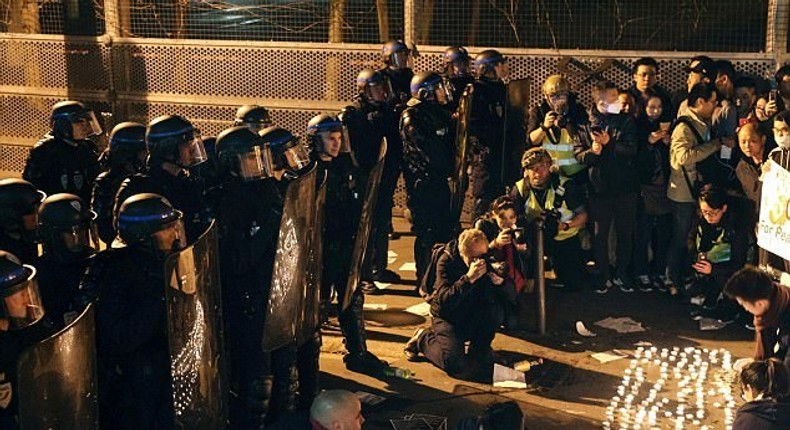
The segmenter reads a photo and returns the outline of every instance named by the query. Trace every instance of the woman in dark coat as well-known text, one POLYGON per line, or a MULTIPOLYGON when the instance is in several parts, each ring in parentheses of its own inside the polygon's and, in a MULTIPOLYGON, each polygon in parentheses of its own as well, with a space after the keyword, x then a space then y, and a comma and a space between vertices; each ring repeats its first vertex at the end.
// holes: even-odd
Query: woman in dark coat
POLYGON ((789 393, 788 384, 788 370, 780 360, 772 358, 773 359, 755 361, 745 366, 741 372, 741 387, 745 403, 739 408, 732 430, 785 430, 790 428, 790 404, 786 401, 789 393))

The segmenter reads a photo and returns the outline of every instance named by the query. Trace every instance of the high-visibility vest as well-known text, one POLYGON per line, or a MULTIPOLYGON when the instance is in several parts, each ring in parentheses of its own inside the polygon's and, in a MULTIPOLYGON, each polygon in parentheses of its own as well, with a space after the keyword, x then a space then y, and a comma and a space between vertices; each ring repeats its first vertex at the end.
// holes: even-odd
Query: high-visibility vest
MULTIPOLYGON (((571 222, 575 214, 567 207, 567 203, 564 198, 565 190, 563 186, 569 179, 560 176, 558 185, 549 184, 545 201, 542 208, 531 187, 528 186, 525 179, 520 180, 515 184, 520 194, 525 197, 524 213, 527 221, 532 222, 541 215, 544 211, 558 209, 560 213, 560 221, 565 222, 571 222), (554 200, 558 198, 561 199, 561 204, 557 207, 554 200)), ((562 241, 570 238, 578 234, 580 227, 576 226, 564 231, 559 230, 554 239, 558 241, 562 241)))
POLYGON ((542 147, 548 151, 554 160, 554 164, 558 165, 561 176, 566 177, 571 177, 580 171, 584 169, 584 165, 580 164, 574 156, 573 149, 573 140, 567 130, 563 128, 554 127, 544 132, 544 136, 540 143, 542 147), (554 140, 552 131, 561 130, 559 139, 554 140))

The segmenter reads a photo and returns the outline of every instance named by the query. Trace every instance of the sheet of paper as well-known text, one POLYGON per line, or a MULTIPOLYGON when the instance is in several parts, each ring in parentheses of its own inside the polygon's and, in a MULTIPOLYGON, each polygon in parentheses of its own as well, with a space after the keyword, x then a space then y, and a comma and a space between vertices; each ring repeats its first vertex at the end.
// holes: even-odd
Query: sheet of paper
POLYGON ((606 363, 622 359, 627 357, 627 355, 614 350, 610 351, 595 353, 590 356, 597 360, 601 363, 606 363))
POLYGON ((354 394, 359 398, 360 402, 367 405, 374 406, 386 400, 386 398, 378 395, 363 391, 358 391, 354 394))
POLYGON ((411 306, 405 309, 406 312, 421 316, 426 316, 430 315, 430 305, 426 302, 421 302, 421 303, 411 306))
POLYGON ((493 380, 493 386, 500 388, 507 388, 526 389, 527 387, 525 373, 506 366, 495 363, 494 365, 493 380))
POLYGON ((411 271, 416 272, 416 263, 412 262, 406 262, 408 263, 404 263, 399 269, 401 271, 411 271))
POLYGON ((639 322, 635 321, 629 317, 623 317, 617 318, 609 317, 594 323, 594 324, 601 327, 617 331, 619 333, 624 333, 643 332, 647 330, 639 322))
POLYGON ((388 306, 387 304, 375 303, 366 303, 362 306, 364 310, 373 310, 380 311, 387 310, 388 306))

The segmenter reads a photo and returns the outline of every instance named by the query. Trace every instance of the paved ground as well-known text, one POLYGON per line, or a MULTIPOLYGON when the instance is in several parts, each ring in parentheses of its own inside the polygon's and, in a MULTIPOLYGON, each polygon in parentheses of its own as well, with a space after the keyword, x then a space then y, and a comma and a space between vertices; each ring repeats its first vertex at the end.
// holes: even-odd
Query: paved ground
MULTIPOLYGON (((579 430, 600 428, 606 406, 613 395, 628 361, 622 360, 601 364, 589 356, 593 353, 614 349, 633 350, 635 342, 646 341, 658 347, 691 346, 728 349, 737 357, 751 356, 753 333, 734 325, 719 331, 698 331, 696 322, 689 319, 686 307, 667 296, 656 293, 624 293, 613 291, 602 297, 589 289, 579 292, 566 292, 548 288, 548 334, 541 337, 534 333, 499 333, 493 342, 501 361, 512 362, 537 356, 546 359, 545 365, 533 369, 528 375, 529 388, 525 390, 502 389, 486 384, 477 384, 451 378, 427 362, 408 363, 402 356, 402 347, 417 327, 430 324, 427 319, 403 310, 422 301, 414 292, 414 271, 400 271, 404 285, 392 285, 381 295, 367 296, 368 345, 373 352, 395 366, 409 368, 416 373, 417 380, 390 379, 381 380, 347 371, 342 362, 342 337, 332 326, 325 330, 321 367, 324 387, 370 392, 386 397, 386 401, 378 405, 364 408, 368 429, 392 429, 389 420, 413 413, 426 413, 448 417, 450 427, 462 417, 480 412, 489 404, 509 399, 518 401, 526 412, 530 430, 568 429, 579 430), (648 329, 642 333, 622 334, 592 325, 607 316, 629 316, 648 329), (598 337, 586 338, 575 333, 574 323, 579 320, 597 333, 598 337)), ((393 271, 412 261, 413 237, 406 235, 390 244, 397 257, 389 266, 393 271)), ((408 225, 398 218, 395 231, 408 231, 408 225)))

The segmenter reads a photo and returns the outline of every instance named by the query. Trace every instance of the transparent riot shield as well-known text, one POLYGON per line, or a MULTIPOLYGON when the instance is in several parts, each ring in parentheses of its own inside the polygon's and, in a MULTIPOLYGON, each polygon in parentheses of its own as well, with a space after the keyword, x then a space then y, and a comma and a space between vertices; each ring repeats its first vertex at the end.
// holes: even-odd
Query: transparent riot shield
POLYGON ((165 263, 168 338, 170 351, 174 418, 176 427, 181 429, 214 430, 224 428, 227 418, 227 400, 228 382, 226 356, 224 352, 217 225, 213 222, 194 244, 168 257, 165 263))
POLYGON ((310 268, 311 242, 316 214, 316 188, 317 166, 314 165, 311 170, 290 182, 283 197, 283 210, 274 262, 270 294, 266 312, 264 332, 262 343, 264 351, 272 351, 295 341, 299 330, 298 326, 306 295, 307 275, 310 268))
POLYGON ((301 345, 306 340, 312 338, 315 331, 321 323, 320 306, 320 292, 322 279, 323 261, 324 204, 326 200, 326 171, 321 176, 316 178, 317 192, 315 210, 315 221, 311 230, 309 247, 308 269, 306 273, 306 286, 305 297, 301 314, 297 343, 301 345))
POLYGON ((97 366, 95 347, 95 331, 93 306, 89 305, 71 324, 52 336, 43 340, 23 351, 17 360, 17 375, 18 407, 21 430, 80 429, 98 429, 97 366))
POLYGON ((473 84, 469 84, 464 91, 460 100, 457 112, 455 157, 454 167, 449 184, 451 193, 451 220, 458 223, 462 212, 466 193, 469 184, 468 177, 469 149, 469 127, 472 109, 472 103, 474 88, 473 84))
POLYGON ((384 160, 387 149, 387 143, 386 138, 383 138, 380 145, 378 160, 375 166, 371 169, 366 186, 359 222, 359 227, 356 234, 347 284, 343 297, 338 299, 344 311, 350 303, 350 298, 360 283, 361 270, 365 255, 372 224, 372 218, 378 197, 378 191, 384 166, 384 160))

